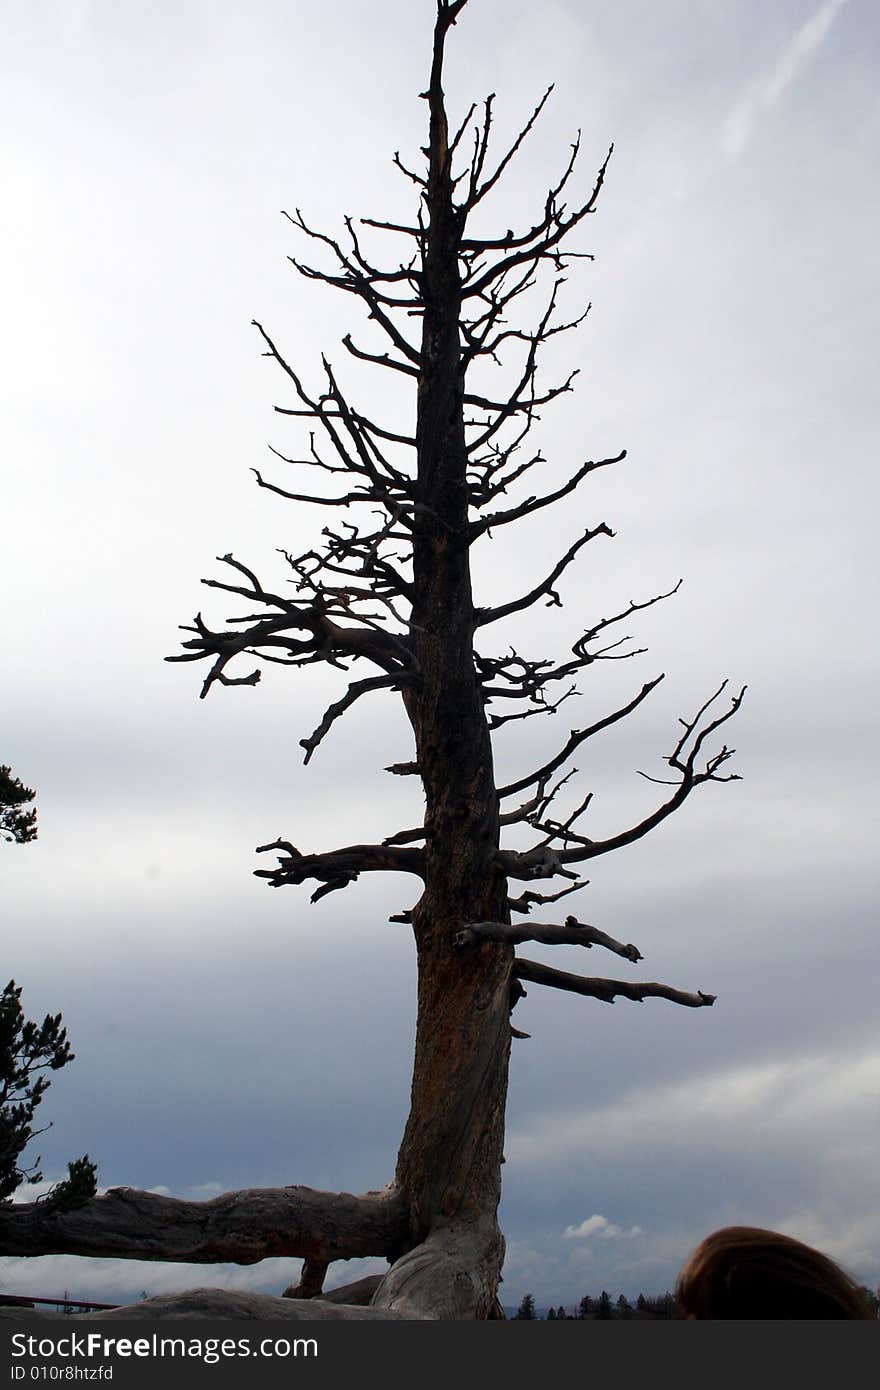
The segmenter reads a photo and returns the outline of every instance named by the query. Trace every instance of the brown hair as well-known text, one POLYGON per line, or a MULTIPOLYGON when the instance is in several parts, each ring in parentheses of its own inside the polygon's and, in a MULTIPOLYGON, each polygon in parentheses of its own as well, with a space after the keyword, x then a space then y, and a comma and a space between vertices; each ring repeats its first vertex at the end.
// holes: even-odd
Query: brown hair
POLYGON ((687 1319, 863 1319, 871 1317, 863 1293, 858 1284, 824 1254, 789 1236, 762 1229, 746 1227, 727 1227, 714 1232, 699 1244, 682 1269, 675 1288, 679 1317, 687 1319))

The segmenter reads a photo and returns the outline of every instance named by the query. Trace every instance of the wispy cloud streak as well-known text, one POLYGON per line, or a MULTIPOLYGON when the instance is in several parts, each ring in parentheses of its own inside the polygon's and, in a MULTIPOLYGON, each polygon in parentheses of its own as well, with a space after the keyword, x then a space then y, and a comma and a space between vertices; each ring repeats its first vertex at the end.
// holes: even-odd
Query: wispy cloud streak
POLYGON ((848 0, 825 0, 817 11, 799 28, 783 49, 769 74, 749 83, 723 123, 721 141, 724 152, 731 157, 737 157, 748 143, 762 114, 770 110, 801 72, 811 57, 825 40, 835 19, 848 0))

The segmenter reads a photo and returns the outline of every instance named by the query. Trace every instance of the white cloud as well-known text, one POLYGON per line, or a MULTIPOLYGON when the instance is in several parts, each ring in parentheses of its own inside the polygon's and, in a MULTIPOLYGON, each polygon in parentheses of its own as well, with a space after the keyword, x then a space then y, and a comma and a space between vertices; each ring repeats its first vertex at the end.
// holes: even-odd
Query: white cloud
POLYGON ((836 17, 847 0, 824 0, 823 4, 797 31, 784 47, 771 71, 765 77, 751 81, 725 119, 722 130, 721 143, 725 153, 732 157, 738 156, 747 145, 762 112, 770 110, 800 73, 810 58, 825 40, 836 17))
POLYGON ((186 1189, 186 1195, 193 1200, 209 1200, 221 1194, 224 1190, 223 1186, 219 1182, 213 1181, 203 1183, 191 1186, 186 1189))
POLYGON ((645 1234, 639 1225, 634 1225, 626 1230, 610 1222, 603 1216, 599 1214, 594 1214, 577 1225, 571 1225, 566 1228, 563 1234, 565 1239, 586 1239, 592 1236, 597 1236, 607 1240, 622 1238, 629 1239, 645 1234))

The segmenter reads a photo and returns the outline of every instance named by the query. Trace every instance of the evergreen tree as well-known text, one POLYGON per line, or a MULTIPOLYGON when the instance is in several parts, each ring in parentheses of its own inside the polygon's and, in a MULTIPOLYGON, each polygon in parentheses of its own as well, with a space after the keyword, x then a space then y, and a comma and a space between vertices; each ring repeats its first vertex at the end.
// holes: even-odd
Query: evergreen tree
POLYGON ((548 1310, 546 1317, 546 1320, 556 1320, 557 1315, 552 1305, 548 1310))
POLYGON ((612 1307, 610 1297, 606 1290, 602 1290, 598 1303, 595 1318, 602 1320, 608 1320, 612 1318, 612 1307))
POLYGON ((632 1308, 625 1296, 621 1293, 617 1301, 617 1306, 618 1316, 623 1319, 630 1319, 632 1316, 632 1308))
POLYGON ((674 1316, 675 1306, 675 1300, 674 1295, 667 1291, 664 1295, 648 1297, 645 1301, 645 1307, 652 1317, 659 1319, 670 1319, 674 1316))
POLYGON ((536 1317, 534 1297, 528 1292, 523 1298, 515 1315, 516 1319, 523 1320, 535 1320, 536 1317))
POLYGON ((585 1295, 580 1301, 578 1309, 578 1319, 586 1319, 592 1317, 593 1305, 593 1300, 589 1295, 585 1295))
POLYGON ((643 1312, 647 1310, 647 1302, 644 1295, 640 1293, 637 1300, 636 1307, 638 1311, 643 1312))
POLYGON ((35 840, 37 836, 36 819, 37 815, 35 807, 24 812, 20 808, 35 797, 35 791, 27 787, 16 777, 12 775, 11 766, 0 765, 0 837, 10 842, 23 843, 35 840))
POLYGON ((565 1311, 564 1307, 560 1305, 556 1311, 556 1316, 557 1320, 567 1320, 568 1316, 565 1311))
MULTIPOLYGON (((50 1126, 35 1131, 33 1124, 35 1113, 50 1083, 45 1072, 60 1070, 74 1058, 60 1014, 46 1016, 41 1024, 26 1020, 20 1002, 21 988, 11 979, 0 995, 0 1203, 7 1201, 22 1183, 36 1183, 42 1180, 38 1156, 30 1166, 21 1166, 19 1161, 27 1144, 50 1126)), ((56 1186, 46 1201, 55 1207, 77 1205, 95 1194, 95 1169, 86 1156, 69 1164, 69 1178, 56 1186)))

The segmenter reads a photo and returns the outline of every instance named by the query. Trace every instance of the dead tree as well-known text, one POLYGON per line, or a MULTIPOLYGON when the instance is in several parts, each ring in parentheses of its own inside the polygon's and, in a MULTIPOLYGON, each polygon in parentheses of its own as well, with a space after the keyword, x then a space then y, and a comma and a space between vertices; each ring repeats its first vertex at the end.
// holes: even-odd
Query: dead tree
POLYGON ((284 557, 291 586, 278 593, 232 553, 222 556, 222 577, 202 581, 246 608, 217 630, 197 615, 176 661, 210 661, 201 696, 217 685, 257 685, 252 659, 298 668, 318 662, 360 672, 302 741, 307 764, 345 711, 381 690, 399 693, 414 735, 415 758, 387 770, 420 778, 426 803, 423 823, 382 841, 314 851, 281 838, 259 848, 277 862, 256 872, 275 888, 313 883, 312 902, 351 885, 363 874, 389 870, 415 879, 417 905, 397 918, 412 925, 418 957, 418 1008, 411 1106, 392 1183, 381 1194, 329 1194, 296 1187, 228 1194, 202 1204, 122 1188, 57 1217, 24 1206, 0 1215, 3 1250, 16 1254, 58 1252, 166 1260, 255 1262, 269 1256, 300 1255, 306 1263, 294 1295, 318 1313, 327 1263, 365 1254, 388 1257, 390 1268, 371 1297, 375 1315, 485 1319, 495 1308, 504 1244, 497 1222, 510 1042, 512 1010, 528 981, 606 1001, 658 997, 693 1008, 713 1004, 713 996, 658 984, 573 975, 521 958, 516 948, 530 941, 605 948, 633 965, 639 950, 569 916, 562 924, 532 923, 527 916, 578 889, 584 864, 647 836, 706 782, 732 780, 726 766, 733 750, 712 739, 741 704, 742 691, 718 711, 723 686, 680 728, 657 805, 643 819, 603 839, 583 833, 589 795, 567 814, 555 809, 575 751, 641 706, 663 676, 647 681, 626 703, 571 736, 546 762, 498 788, 493 768, 492 732, 507 722, 554 711, 571 692, 571 682, 593 664, 634 655, 619 625, 667 595, 659 594, 592 622, 562 662, 524 656, 493 639, 496 623, 540 603, 561 604, 559 584, 586 545, 614 533, 604 521, 583 528, 545 575, 496 607, 481 607, 471 592, 471 549, 512 524, 574 494, 594 472, 620 462, 625 454, 580 463, 563 484, 523 494, 523 480, 545 460, 523 446, 542 408, 571 389, 575 372, 553 385, 539 381, 539 351, 551 337, 575 328, 585 315, 560 321, 556 306, 568 263, 587 254, 568 241, 595 210, 609 161, 605 157, 586 199, 571 201, 580 136, 530 225, 492 237, 471 235, 468 223, 509 167, 545 106, 546 92, 509 148, 491 158, 492 95, 449 133, 442 83, 445 42, 467 0, 438 0, 427 102, 430 126, 423 173, 394 160, 418 192, 412 223, 346 218, 341 239, 313 229, 298 210, 289 219, 319 263, 291 258, 299 274, 355 297, 384 341, 381 351, 344 337, 351 358, 410 381, 416 405, 416 428, 375 420, 343 390, 334 367, 324 358, 322 385, 312 389, 263 325, 254 325, 288 389, 278 415, 312 423, 306 450, 277 457, 291 471, 256 483, 301 508, 313 503, 331 517, 314 549, 284 557), (511 327, 510 312, 545 283, 545 297, 534 327, 511 327), (366 241, 381 232, 407 250, 389 269, 378 265, 366 241), (506 354, 513 378, 503 391, 482 384, 506 354), (534 842, 524 850, 504 846, 508 827, 530 827, 534 842))

